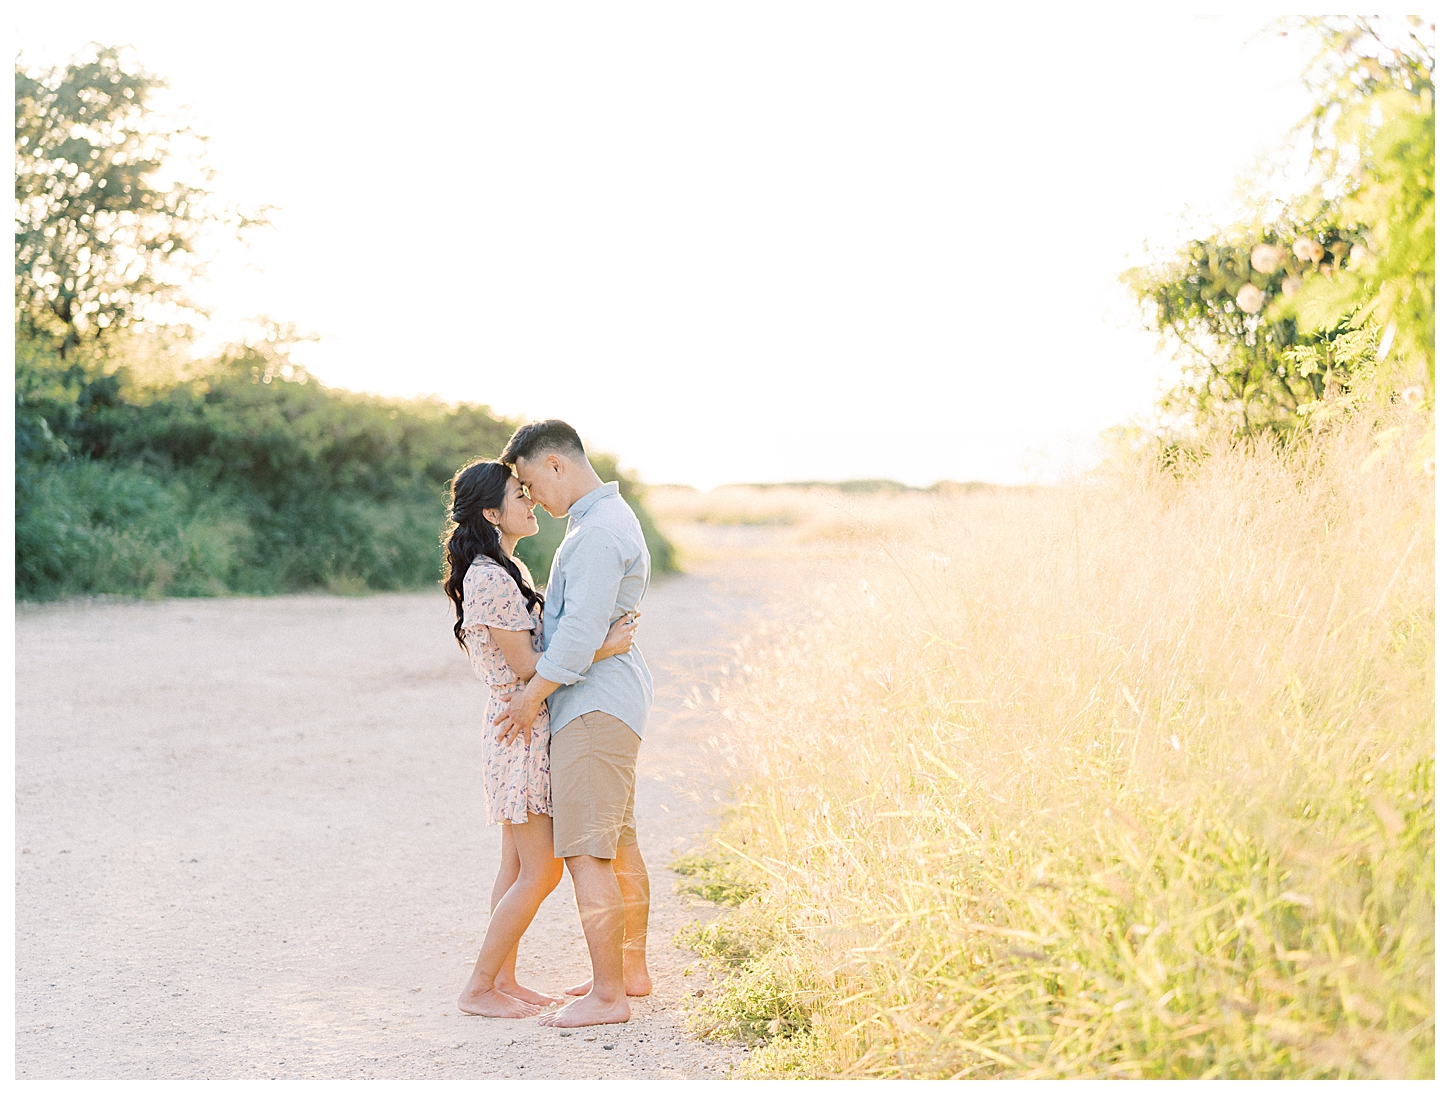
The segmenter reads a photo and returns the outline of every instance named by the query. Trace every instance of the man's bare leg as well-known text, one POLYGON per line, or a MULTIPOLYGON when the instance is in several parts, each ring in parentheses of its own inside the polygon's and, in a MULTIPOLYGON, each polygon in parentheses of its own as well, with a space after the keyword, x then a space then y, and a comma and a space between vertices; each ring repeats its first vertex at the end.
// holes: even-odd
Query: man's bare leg
MULTIPOLYGON (((637 844, 619 847, 613 865, 624 903, 625 925, 623 948, 624 983, 626 994, 633 997, 648 996, 652 991, 652 982, 647 968, 646 949, 650 901, 650 888, 647 870, 637 844)), ((569 996, 584 996, 592 989, 592 979, 565 990, 569 996)))
POLYGON ((565 861, 572 877, 582 925, 589 951, 593 976, 589 991, 560 1010, 540 1017, 540 1025, 556 1027, 575 1027, 628 1021, 631 1014, 625 991, 623 947, 625 932, 625 905, 613 861, 586 855, 567 857, 565 861))

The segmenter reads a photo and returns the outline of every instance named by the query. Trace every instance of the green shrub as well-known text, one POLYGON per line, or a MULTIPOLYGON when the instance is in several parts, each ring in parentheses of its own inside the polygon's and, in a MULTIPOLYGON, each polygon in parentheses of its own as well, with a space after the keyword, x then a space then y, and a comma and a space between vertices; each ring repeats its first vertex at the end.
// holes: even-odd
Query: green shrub
POLYGON ((810 1034, 813 1008, 827 1005, 814 971, 799 966, 786 942, 784 925, 758 908, 706 925, 696 922, 683 926, 674 938, 674 944, 698 953, 705 967, 716 974, 689 1021, 698 1034, 709 1039, 743 1041, 753 1045, 776 1040, 786 1040, 810 1034))
POLYGON ((137 468, 82 460, 44 466, 31 472, 28 504, 16 523, 17 587, 32 596, 47 598, 76 593, 124 593, 150 595, 216 595, 238 585, 254 547, 250 526, 219 499, 194 496, 183 481, 165 482, 137 468))
POLYGON ((707 854, 694 853, 680 857, 671 865, 671 869, 685 878, 680 884, 681 889, 715 903, 737 908, 758 891, 758 884, 745 876, 736 862, 729 862, 707 854))
MULTIPOLYGON (((66 361, 31 343, 17 345, 16 575, 18 595, 35 598, 99 592, 190 596, 325 588, 340 593, 423 588, 439 580, 448 481, 467 460, 500 452, 515 426, 479 405, 381 398, 325 388, 272 347, 236 349, 194 377, 142 387, 128 367, 108 372, 107 362, 80 357, 66 361)), ((595 465, 606 479, 619 479, 622 494, 640 516, 656 572, 675 569, 672 549, 643 507, 637 485, 608 456, 595 456, 595 465)), ((565 525, 540 511, 541 533, 523 543, 519 552, 542 585, 565 525)))

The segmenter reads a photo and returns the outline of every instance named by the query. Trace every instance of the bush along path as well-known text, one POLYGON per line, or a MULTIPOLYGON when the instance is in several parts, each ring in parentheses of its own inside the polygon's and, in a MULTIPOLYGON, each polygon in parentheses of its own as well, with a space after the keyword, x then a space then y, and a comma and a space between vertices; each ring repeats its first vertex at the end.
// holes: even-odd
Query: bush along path
MULTIPOLYGON (((18 596, 34 600, 93 593, 198 596, 324 589, 340 593, 424 588, 439 579, 439 546, 448 480, 463 462, 500 451, 515 426, 480 405, 380 398, 327 388, 291 362, 283 349, 261 340, 157 384, 141 384, 133 367, 69 362, 34 345, 21 345, 17 360, 16 572, 18 596)), ((616 480, 643 524, 657 574, 674 570, 674 552, 643 504, 639 486, 606 455, 593 460, 602 477, 616 480)), ((540 511, 541 533, 522 544, 520 552, 541 584, 565 524, 540 511)))

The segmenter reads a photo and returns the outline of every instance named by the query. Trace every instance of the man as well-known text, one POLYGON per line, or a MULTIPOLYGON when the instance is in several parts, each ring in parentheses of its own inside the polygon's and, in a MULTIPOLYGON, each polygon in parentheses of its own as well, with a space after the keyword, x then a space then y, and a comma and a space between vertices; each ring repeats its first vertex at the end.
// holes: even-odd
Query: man
POLYGON ((499 740, 529 733, 541 704, 548 702, 555 855, 564 859, 572 879, 592 967, 592 981, 569 991, 580 998, 539 1020, 542 1025, 568 1027, 624 1022, 631 1018, 627 995, 648 995, 652 988, 645 955, 650 884, 636 840, 633 813, 637 753, 653 692, 650 674, 639 649, 591 663, 614 619, 637 611, 650 579, 649 555, 639 522, 613 483, 604 484, 590 464, 577 433, 563 421, 548 420, 519 427, 498 459, 510 465, 531 499, 556 518, 568 515, 567 531, 552 563, 543 616, 546 648, 530 681, 496 720, 499 740))

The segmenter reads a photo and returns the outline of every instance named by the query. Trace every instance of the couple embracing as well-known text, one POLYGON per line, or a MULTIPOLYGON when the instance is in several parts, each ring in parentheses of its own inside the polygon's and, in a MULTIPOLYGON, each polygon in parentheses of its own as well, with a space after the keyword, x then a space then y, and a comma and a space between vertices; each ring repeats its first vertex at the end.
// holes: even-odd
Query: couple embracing
POLYGON ((624 1022, 631 1016, 627 997, 651 992, 645 952, 650 885, 634 832, 635 762, 653 692, 645 659, 632 647, 638 609, 650 578, 649 554, 637 519, 613 483, 604 484, 591 467, 576 431, 560 420, 548 420, 519 427, 497 461, 474 461, 453 478, 444 587, 456 610, 455 636, 491 693, 484 722, 484 770, 489 819, 502 826, 502 851, 488 931, 458 1007, 472 1014, 515 1019, 537 1014, 542 1025, 568 1027, 624 1022), (561 999, 520 986, 515 971, 518 941, 568 866, 592 966, 592 980, 566 991, 578 998, 554 1012, 561 999), (534 505, 569 521, 543 596, 537 592, 526 566, 513 555, 518 541, 539 531, 534 505))

